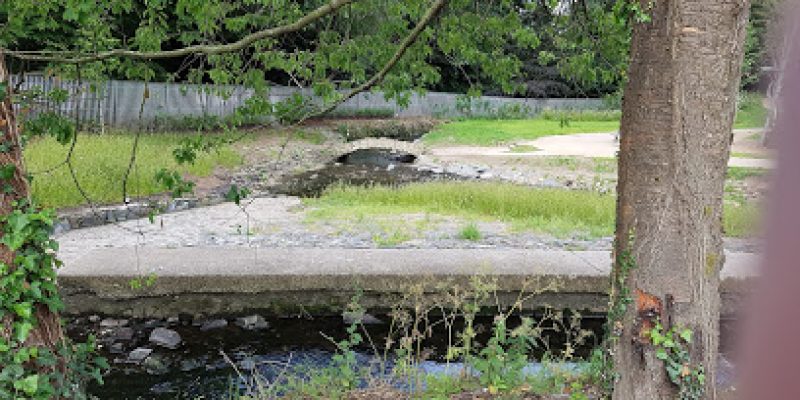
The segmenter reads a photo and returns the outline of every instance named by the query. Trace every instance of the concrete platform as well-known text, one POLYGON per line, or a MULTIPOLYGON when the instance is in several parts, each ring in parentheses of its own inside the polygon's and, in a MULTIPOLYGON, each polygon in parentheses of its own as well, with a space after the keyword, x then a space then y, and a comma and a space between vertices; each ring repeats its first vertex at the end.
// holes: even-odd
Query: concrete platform
MULTIPOLYGON (((226 315, 253 312, 283 315, 340 313, 355 292, 363 291, 363 306, 388 309, 396 305, 408 305, 414 301, 447 301, 447 293, 463 292, 473 287, 475 279, 493 284, 496 290, 487 304, 513 304, 521 295, 525 297, 524 307, 531 309, 550 307, 602 312, 606 309, 611 260, 608 251, 564 251, 509 249, 372 249, 234 248, 216 247, 148 248, 103 248, 93 250, 71 261, 59 271, 59 281, 69 314, 95 313, 144 317, 166 317, 184 313, 199 315, 226 315), (154 286, 131 289, 130 280, 151 275, 158 276, 154 286)), ((733 314, 746 291, 758 265, 758 255, 734 253, 727 255, 722 284, 723 314, 733 314)))

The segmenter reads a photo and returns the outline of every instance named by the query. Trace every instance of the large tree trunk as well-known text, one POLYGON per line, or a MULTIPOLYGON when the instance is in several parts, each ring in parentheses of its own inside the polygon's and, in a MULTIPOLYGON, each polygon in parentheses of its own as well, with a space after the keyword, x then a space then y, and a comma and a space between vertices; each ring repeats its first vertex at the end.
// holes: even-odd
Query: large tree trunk
MULTIPOLYGON (((28 182, 23 163, 19 126, 17 122, 12 104, 12 90, 9 73, 5 65, 4 54, 0 48, 0 83, 5 84, 5 91, 0 102, 0 150, 0 166, 13 165, 15 169, 13 176, 10 180, 0 180, 0 215, 7 215, 15 209, 14 202, 28 201, 30 195, 28 182)), ((43 304, 35 304, 36 325, 29 335, 26 342, 26 346, 40 346, 52 349, 64 337, 59 317, 43 304)), ((8 338, 11 333, 12 314, 5 310, 6 317, 0 321, 0 337, 8 338)), ((0 243, 0 262, 10 266, 12 272, 14 263, 14 253, 0 243)))
MULTIPOLYGON (((629 81, 624 93, 618 189, 616 255, 629 254, 637 265, 628 273, 625 286, 633 301, 622 315, 620 337, 613 351, 616 371, 619 375, 614 386, 614 399, 675 399, 678 388, 668 380, 663 362, 657 358, 648 336, 649 328, 659 321, 667 327, 678 326, 692 329, 694 333, 691 355, 694 363, 704 366, 706 399, 714 399, 715 366, 718 353, 719 273, 724 260, 722 241, 723 190, 730 148, 749 4, 747 0, 642 0, 641 4, 652 20, 636 24, 633 32, 629 81)), ((619 261, 615 267, 616 276, 626 273, 619 261)))

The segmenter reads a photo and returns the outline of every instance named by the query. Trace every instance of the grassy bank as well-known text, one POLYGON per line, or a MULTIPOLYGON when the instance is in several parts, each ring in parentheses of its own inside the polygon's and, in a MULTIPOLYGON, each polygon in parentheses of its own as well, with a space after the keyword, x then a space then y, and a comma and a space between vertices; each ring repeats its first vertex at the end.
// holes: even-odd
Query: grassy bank
MULTIPOLYGON (((409 185, 397 188, 381 187, 353 187, 341 186, 330 189, 321 198, 307 200, 308 204, 316 208, 310 213, 310 218, 332 219, 337 218, 350 218, 354 216, 419 213, 428 213, 502 221, 510 224, 517 229, 563 237, 598 237, 613 235, 615 216, 615 197, 588 191, 553 189, 539 189, 501 183, 455 182, 436 182, 409 185)), ((726 235, 736 237, 748 236, 757 217, 757 210, 755 206, 735 204, 726 207, 724 220, 726 235)))
MULTIPOLYGON (((487 146, 509 143, 524 140, 533 140, 545 136, 582 133, 596 133, 617 131, 619 127, 620 111, 590 111, 576 112, 544 111, 539 117, 530 119, 469 119, 453 121, 440 126, 425 136, 424 140, 430 144, 474 145, 487 146)), ((763 96, 756 93, 743 93, 740 98, 734 127, 738 129, 763 127, 767 112, 763 105, 763 96)))
POLYGON ((521 140, 532 140, 545 136, 581 133, 604 132, 616 131, 619 127, 619 120, 600 120, 572 121, 567 125, 563 125, 559 120, 539 118, 537 119, 503 120, 467 120, 450 122, 440 126, 425 136, 424 140, 430 144, 480 145, 489 146, 521 140))
MULTIPOLYGON (((100 203, 122 202, 122 180, 130 160, 134 135, 121 134, 96 135, 80 134, 72 157, 78 182, 93 201, 100 203)), ((172 134, 142 135, 139 144, 135 166, 128 183, 129 196, 145 196, 165 191, 155 182, 154 174, 162 168, 175 168, 182 173, 197 177, 206 177, 212 174, 217 167, 230 168, 242 164, 242 157, 232 149, 224 148, 216 152, 199 156, 194 165, 178 167, 171 153, 185 135, 172 134)), ((32 194, 36 201, 44 206, 60 208, 84 204, 84 200, 74 183, 68 168, 64 165, 49 171, 64 161, 68 151, 68 146, 63 146, 50 138, 42 138, 29 143, 24 153, 27 170, 33 174, 32 194)))

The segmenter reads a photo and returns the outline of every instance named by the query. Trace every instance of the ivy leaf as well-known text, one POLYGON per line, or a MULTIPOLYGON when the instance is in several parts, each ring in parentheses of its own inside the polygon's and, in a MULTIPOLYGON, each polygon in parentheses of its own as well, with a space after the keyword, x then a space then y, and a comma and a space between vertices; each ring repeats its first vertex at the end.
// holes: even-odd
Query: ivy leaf
POLYGON ((2 180, 7 181, 12 179, 16 170, 16 166, 13 164, 5 164, 1 166, 0 167, 0 180, 2 180))
POLYGON ((15 303, 13 306, 14 312, 21 318, 26 320, 31 318, 32 314, 32 304, 29 302, 23 302, 19 303, 15 303))
POLYGON ((14 388, 22 391, 29 396, 33 396, 38 391, 39 383, 39 374, 35 374, 29 376, 25 378, 14 382, 14 388))
POLYGON ((29 334, 33 327, 32 323, 28 322, 19 322, 14 324, 15 328, 15 335, 14 339, 18 342, 23 343, 28 338, 29 334))
POLYGON ((6 218, 7 228, 6 234, 3 237, 1 242, 7 246, 12 251, 16 251, 26 242, 27 238, 23 231, 29 223, 29 220, 27 215, 19 213, 15 213, 6 218))
POLYGON ((680 337, 687 343, 691 343, 692 342, 692 338, 693 332, 689 329, 685 329, 680 333, 680 337))
POLYGON ((663 348, 658 348, 656 351, 656 357, 661 360, 664 361, 668 359, 668 355, 667 351, 663 348))

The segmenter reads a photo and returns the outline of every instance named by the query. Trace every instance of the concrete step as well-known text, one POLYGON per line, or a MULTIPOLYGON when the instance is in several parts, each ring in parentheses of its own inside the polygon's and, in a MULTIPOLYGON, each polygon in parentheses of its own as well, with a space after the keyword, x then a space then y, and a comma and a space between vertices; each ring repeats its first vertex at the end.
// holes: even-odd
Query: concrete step
MULTIPOLYGON (((255 311, 282 315, 306 312, 314 314, 339 313, 356 292, 363 292, 362 304, 367 307, 388 309, 413 297, 425 297, 431 301, 445 293, 471 291, 476 280, 491 284, 496 289, 488 303, 509 305, 524 297, 524 307, 531 309, 551 307, 601 312, 606 309, 611 265, 611 253, 603 251, 566 251, 511 249, 382 249, 246 248, 202 247, 176 248, 143 247, 139 248, 106 248, 96 249, 70 261, 59 272, 59 284, 70 314, 96 313, 142 317, 167 317, 183 313, 199 315, 237 314, 255 311), (131 287, 130 280, 151 275, 158 277, 153 285, 136 289, 131 287)), ((756 273, 758 258, 756 254, 729 253, 722 275, 723 314, 733 314, 756 273)))

